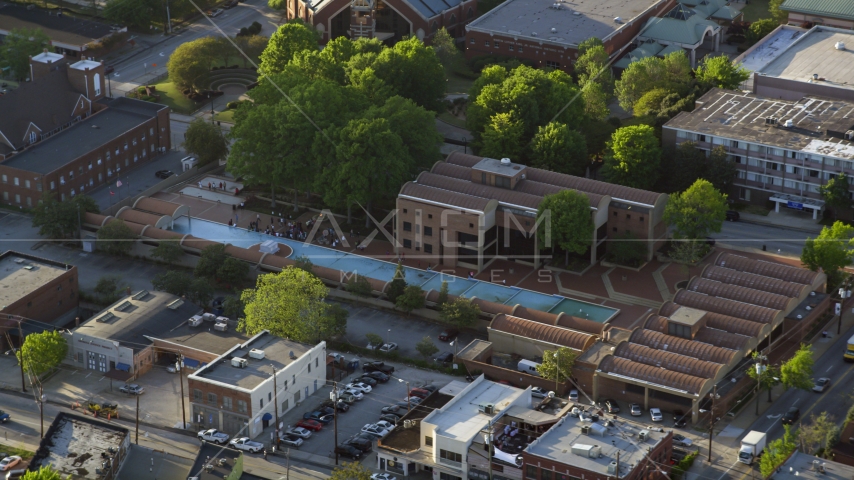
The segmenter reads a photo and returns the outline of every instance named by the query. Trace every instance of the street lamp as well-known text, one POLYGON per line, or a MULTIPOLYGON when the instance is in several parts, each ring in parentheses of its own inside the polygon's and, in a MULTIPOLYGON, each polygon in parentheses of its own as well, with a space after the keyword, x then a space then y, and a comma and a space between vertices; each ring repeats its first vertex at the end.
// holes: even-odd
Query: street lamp
POLYGON ((398 378, 398 382, 405 383, 407 388, 407 396, 408 412, 412 411, 411 410, 410 389, 410 385, 408 381, 404 381, 403 379, 398 378))
POLYGON ((761 390, 761 386, 762 374, 764 374, 768 367, 762 363, 768 359, 763 355, 757 355, 756 359, 757 363, 755 365, 757 377, 756 410, 755 414, 758 416, 759 414, 759 399, 761 390))
MULTIPOLYGON (((714 414, 715 401, 721 397, 716 393, 717 386, 715 385, 712 392, 710 392, 711 403, 711 407, 708 411, 710 414, 709 446, 708 461, 710 464, 712 461, 712 448, 713 432, 715 421, 716 420, 714 414)), ((704 413, 707 411, 700 408, 700 412, 704 413)))
POLYGON ((390 337, 391 329, 388 329, 387 337, 386 340, 386 344, 389 344, 390 346, 390 337))

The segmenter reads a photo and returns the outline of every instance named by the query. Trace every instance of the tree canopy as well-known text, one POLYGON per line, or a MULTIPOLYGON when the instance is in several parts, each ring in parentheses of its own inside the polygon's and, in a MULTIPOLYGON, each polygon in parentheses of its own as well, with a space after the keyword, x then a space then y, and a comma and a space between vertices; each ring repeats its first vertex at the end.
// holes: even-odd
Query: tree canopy
POLYGON ((469 299, 462 297, 458 297, 454 301, 443 304, 440 308, 440 319, 444 322, 460 328, 469 327, 475 324, 480 314, 480 307, 469 299))
POLYGON ((741 84, 749 78, 751 72, 746 69, 740 64, 735 64, 725 53, 717 56, 707 56, 703 58, 695 71, 695 75, 698 82, 708 88, 716 87, 722 89, 735 90, 739 88, 741 84))
POLYGON ((746 35, 747 44, 754 44, 769 34, 780 25, 775 19, 762 19, 756 21, 751 24, 746 35))
POLYGON ((664 58, 652 57, 647 57, 631 63, 622 74, 620 80, 617 81, 615 90, 620 106, 629 111, 633 111, 635 103, 646 93, 654 89, 660 89, 685 94, 692 82, 690 62, 683 51, 669 53, 664 58))
POLYGON ((786 388, 798 389, 810 391, 814 387, 813 374, 813 368, 814 362, 813 353, 810 345, 802 344, 792 357, 781 364, 780 369, 780 381, 786 388))
POLYGON ((590 207, 589 198, 583 193, 573 190, 566 189, 554 194, 546 195, 538 207, 537 216, 538 222, 537 235, 540 248, 551 248, 558 247, 565 252, 567 264, 569 253, 581 255, 586 253, 592 242, 594 227, 590 207))
POLYGON ((345 463, 340 466, 333 469, 329 478, 331 480, 370 480, 372 475, 369 469, 358 462, 345 463))
POLYGON ((63 202, 57 201, 55 192, 45 191, 37 205, 33 208, 32 226, 39 228, 39 235, 52 239, 66 239, 75 237, 83 217, 87 212, 99 214, 100 210, 94 199, 85 195, 77 195, 63 202))
POLYGON ((854 233, 854 228, 838 220, 830 227, 825 226, 816 238, 808 238, 802 251, 801 260, 804 265, 811 270, 816 271, 823 270, 827 276, 829 288, 837 286, 840 282, 842 277, 841 270, 851 263, 854 258, 854 242, 851 237, 854 233))
POLYGON ((204 37, 180 44, 170 56, 167 64, 167 68, 170 80, 177 86, 182 89, 202 90, 209 85, 208 79, 210 70, 221 47, 220 42, 214 37, 204 37))
MULTIPOLYGON (((62 480, 60 473, 53 469, 52 465, 43 465, 36 471, 26 471, 20 480, 62 480)), ((71 480, 71 473, 65 477, 65 480, 71 480)))
POLYGON ((29 77, 29 57, 40 54, 46 48, 50 49, 51 43, 50 38, 40 28, 13 28, 0 45, 0 66, 10 68, 15 79, 19 81, 29 77))
POLYGON ((165 19, 165 9, 162 9, 162 3, 156 0, 136 0, 132 2, 124 0, 107 0, 103 13, 104 17, 112 22, 143 30, 147 30, 157 14, 161 13, 165 19))
POLYGON ((827 206, 834 208, 834 216, 838 217, 840 211, 845 211, 851 209, 852 203, 849 191, 850 187, 849 180, 845 172, 831 178, 826 184, 819 187, 819 191, 827 206))
POLYGON ((187 152, 196 157, 199 166, 200 166, 226 159, 228 152, 228 146, 226 138, 223 134, 218 126, 201 118, 197 118, 190 123, 185 134, 185 139, 182 145, 187 152))
POLYGON ((664 219, 667 224, 673 227, 674 235, 678 238, 692 240, 704 240, 711 232, 720 232, 723 222, 726 218, 727 204, 726 200, 727 196, 714 188, 711 183, 703 179, 699 179, 685 191, 671 195, 664 213, 664 219))
POLYGON ((436 354, 440 350, 436 346, 430 336, 425 336, 416 344, 415 348, 419 353, 425 360, 429 359, 432 355, 436 354))
POLYGON ((180 244, 180 237, 177 238, 168 240, 161 240, 157 247, 156 247, 151 251, 150 256, 166 264, 174 265, 186 254, 180 244))
POLYGON ((397 297, 395 302, 395 306, 409 315, 414 310, 425 307, 425 293, 420 286, 414 285, 409 285, 404 290, 403 294, 397 297))
POLYGON ((570 129, 567 125, 555 122, 551 122, 545 126, 539 127, 531 142, 531 154, 532 166, 556 172, 583 177, 590 163, 587 153, 587 147, 585 139, 578 131, 570 129))
POLYGON ((38 377, 50 371, 60 365, 65 358, 68 351, 68 346, 65 337, 58 331, 44 331, 40 333, 31 333, 25 336, 24 342, 22 346, 16 353, 19 362, 23 362, 24 370, 31 376, 38 377))
POLYGON ((98 249, 110 254, 119 255, 125 255, 129 253, 137 237, 122 219, 113 219, 99 229, 97 233, 98 245, 98 249))
POLYGON ((791 455, 797 448, 797 442, 796 435, 792 433, 790 425, 783 425, 784 429, 784 434, 782 438, 779 438, 768 443, 763 454, 760 458, 760 471, 763 478, 769 478, 779 466, 788 460, 791 455))
POLYGON ((270 38, 267 46, 261 55, 260 72, 267 75, 284 71, 284 67, 293 59, 297 52, 318 49, 319 36, 317 31, 300 19, 293 19, 277 29, 270 38))
POLYGON ((647 125, 633 125, 620 128, 614 132, 608 145, 608 149, 603 166, 603 173, 609 182, 625 186, 643 189, 651 189, 657 181, 661 156, 661 149, 653 128, 647 125))
POLYGON ((560 382, 565 382, 572 377, 572 369, 578 354, 573 350, 567 347, 560 347, 556 350, 543 350, 543 361, 536 368, 538 374, 543 378, 560 382))

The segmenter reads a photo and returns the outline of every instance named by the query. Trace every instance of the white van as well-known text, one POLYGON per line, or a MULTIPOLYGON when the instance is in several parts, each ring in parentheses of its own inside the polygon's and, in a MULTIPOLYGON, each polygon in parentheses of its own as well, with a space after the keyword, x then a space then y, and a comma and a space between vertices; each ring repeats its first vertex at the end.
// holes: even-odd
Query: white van
POLYGON ((541 364, 528 360, 523 359, 518 362, 517 367, 518 371, 526 373, 531 375, 538 376, 537 367, 541 364))

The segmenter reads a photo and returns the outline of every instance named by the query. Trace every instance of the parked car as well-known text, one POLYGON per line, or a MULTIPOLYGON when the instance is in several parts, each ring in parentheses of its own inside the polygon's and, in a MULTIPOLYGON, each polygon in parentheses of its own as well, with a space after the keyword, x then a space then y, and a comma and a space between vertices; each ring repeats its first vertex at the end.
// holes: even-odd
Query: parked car
POLYGON ((204 430, 198 433, 197 437, 201 440, 210 442, 222 445, 229 441, 229 435, 219 431, 215 429, 207 429, 209 430, 204 430))
POLYGON ((451 328, 447 328, 440 333, 438 337, 439 341, 448 342, 454 339, 459 333, 457 329, 451 328))
POLYGON ((155 173, 156 178, 165 179, 170 177, 171 176, 175 173, 169 170, 160 170, 155 173))
POLYGON ((813 388, 811 389, 815 392, 819 393, 823 392, 830 387, 831 383, 831 379, 823 377, 816 380, 813 388))
POLYGON ((532 387, 531 389, 531 393, 532 397, 537 398, 541 398, 541 399, 546 397, 548 393, 546 390, 540 387, 532 387))
POLYGON ((180 362, 175 362, 177 363, 170 364, 166 369, 168 373, 178 373, 181 369, 180 362))
POLYGON ((384 362, 367 362, 363 364, 362 368, 364 372, 368 372, 379 371, 387 375, 388 375, 394 372, 394 367, 390 365, 385 365, 384 362))
POLYGON ((323 424, 316 420, 306 419, 301 419, 296 424, 297 427, 302 427, 309 430, 319 431, 323 428, 323 424))
POLYGON ((290 428, 285 431, 285 434, 298 437, 303 439, 307 439, 311 437, 312 431, 305 428, 299 427, 293 427, 295 428, 290 428))
POLYGON ((359 377, 356 381, 367 385, 373 388, 378 384, 377 380, 369 376, 365 375, 366 376, 359 377))
POLYGON ((114 72, 115 68, 113 65, 107 65, 105 68, 105 74, 109 74, 114 72))
POLYGON ((430 392, 434 392, 438 390, 439 388, 434 385, 430 384, 417 384, 412 387, 414 388, 418 388, 430 391, 430 392))
POLYGON ((404 398, 404 401, 408 402, 412 405, 416 405, 420 404, 423 400, 421 397, 415 396, 411 396, 404 398))
POLYGON ((252 441, 247 437, 240 437, 232 440, 228 444, 237 449, 248 451, 252 453, 257 453, 264 449, 264 445, 260 443, 252 441))
POLYGON ((323 415, 332 415, 335 413, 335 409, 330 406, 327 406, 322 404, 315 410, 321 413, 323 415))
POLYGON ((446 364, 452 362, 454 357, 453 353, 449 352, 442 352, 434 358, 434 361, 438 363, 442 363, 446 364))
POLYGON ((611 414, 615 414, 620 412, 620 409, 616 401, 611 399, 606 399, 603 403, 606 411, 611 414))
POLYGON ((354 395, 348 394, 342 391, 339 395, 339 400, 344 402, 349 405, 353 405, 358 399, 354 395))
POLYGON ((574 403, 578 403, 579 393, 577 389, 572 389, 569 394, 569 401, 574 403))
POLYGON ((792 407, 782 416, 781 423, 790 425, 799 420, 800 414, 799 408, 795 407, 792 407))
POLYGON ((640 405, 636 403, 632 403, 630 406, 630 414, 633 416, 638 416, 642 415, 642 409, 640 405))
POLYGON ((4 423, 8 422, 11 418, 10 414, 2 410, 0 410, 0 422, 4 423))
POLYGON ((740 218, 740 214, 738 211, 732 210, 727 210, 726 213, 726 220, 728 221, 732 221, 734 222, 739 220, 740 218))
POLYGON ((309 412, 304 414, 303 419, 310 420, 314 420, 319 422, 323 424, 327 424, 334 420, 333 415, 325 414, 319 411, 309 412))
POLYGON ((352 446, 366 453, 372 451, 373 437, 369 435, 359 434, 343 442, 343 444, 352 446))
POLYGON ((335 448, 336 454, 348 457, 357 460, 363 456, 364 452, 353 446, 349 445, 340 445, 335 448))
POLYGON ((413 408, 418 405, 414 403, 411 404, 406 401, 401 401, 403 402, 398 402, 394 405, 400 406, 401 407, 403 412, 405 412, 411 408, 413 408))
POLYGON ((230 9, 236 6, 237 6, 238 2, 237 0, 231 0, 223 5, 223 8, 228 9, 230 9))
POLYGON ((663 420, 663 415, 660 409, 658 408, 650 408, 649 410, 652 422, 659 422, 663 420))
POLYGON ((217 8, 217 9, 210 11, 209 14, 212 17, 216 17, 223 13, 223 9, 217 8))
POLYGON ((119 390, 124 393, 138 395, 144 394, 144 388, 136 384, 126 384, 121 386, 119 390))
POLYGON ((389 381, 390 377, 386 374, 380 371, 373 371, 365 374, 362 378, 366 376, 374 379, 380 383, 385 383, 389 381))
POLYGON ((421 397, 422 399, 428 397, 432 392, 429 391, 424 389, 418 388, 413 388, 411 389, 410 390, 410 395, 413 396, 421 397))
POLYGON ((686 427, 687 421, 686 416, 682 410, 675 410, 673 413, 674 422, 674 426, 678 428, 686 427))
POLYGON ((361 432, 378 438, 382 438, 386 436, 389 432, 375 424, 367 424, 362 427, 361 432))
POLYGON ((673 448, 671 455, 671 464, 675 464, 681 461, 687 456, 689 452, 677 448, 673 448))
POLYGON ((393 476, 387 473, 378 473, 370 475, 371 480, 396 480, 396 477, 393 476))
POLYGON ((692 446, 692 440, 680 434, 674 434, 672 437, 672 441, 674 445, 688 447, 692 446))
POLYGON ((397 425, 400 419, 401 418, 397 415, 391 414, 384 414, 379 417, 381 421, 385 421, 393 425, 397 425))
POLYGON ((379 420, 376 424, 376 426, 380 427, 390 432, 395 429, 395 425, 385 420, 379 420))
POLYGON ((370 343, 370 342, 366 345, 366 349, 371 350, 376 350, 380 348, 380 347, 384 345, 385 344, 381 342, 377 343, 370 343))
POLYGON ((0 463, 0 470, 5 471, 9 470, 14 466, 20 463, 22 459, 20 456, 6 456, 0 463))
POLYGON ((296 448, 300 447, 304 443, 303 439, 297 436, 291 435, 284 435, 280 437, 280 442, 285 445, 296 448))
POLYGON ((386 406, 382 407, 381 412, 383 414, 396 414, 402 410, 401 406, 395 405, 388 405, 390 406, 386 406))
POLYGON ((368 385, 360 382, 348 383, 344 388, 354 390, 365 393, 370 393, 373 388, 368 385))
MULTIPOLYGON (((344 413, 348 411, 350 407, 345 401, 340 398, 334 408, 339 412, 344 413)), ((333 404, 333 400, 327 400, 322 403, 322 407, 328 408, 332 408, 333 404)))
POLYGON ((379 351, 384 353, 388 353, 397 349, 398 345, 393 342, 389 342, 391 343, 384 343, 379 349, 379 351))
POLYGON ((338 353, 329 353, 327 356, 332 357, 333 361, 337 363, 340 362, 345 361, 345 357, 342 355, 338 353))
MULTIPOLYGON (((351 397, 358 401, 358 400, 362 400, 364 397, 363 392, 359 391, 353 389, 347 388, 342 391, 343 395, 351 397)), ((347 403, 351 403, 353 402, 349 402, 347 403)))

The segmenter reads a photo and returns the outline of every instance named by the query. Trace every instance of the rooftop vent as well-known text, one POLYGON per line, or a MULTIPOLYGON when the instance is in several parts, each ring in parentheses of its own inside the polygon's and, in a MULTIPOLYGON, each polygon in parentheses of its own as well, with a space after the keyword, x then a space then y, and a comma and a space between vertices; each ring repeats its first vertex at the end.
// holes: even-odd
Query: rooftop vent
POLYGON ((294 351, 291 350, 289 353, 289 358, 291 359, 295 359, 297 358, 294 352, 294 351))
POLYGON ((790 119, 789 119, 785 121, 785 127, 788 128, 792 128, 793 126, 793 121, 790 119))
POLYGON ((117 312, 118 311, 124 311, 133 306, 133 305, 130 301, 126 301, 116 307, 117 312))
POLYGON ((33 269, 35 268, 31 265, 27 265, 22 268, 29 271, 35 270, 33 269))
POLYGON ((609 463, 608 468, 607 470, 609 474, 615 474, 616 472, 617 466, 617 462, 615 461, 613 461, 609 463))
POLYGON ((184 301, 181 299, 176 299, 167 305, 167 307, 171 310, 176 310, 184 304, 184 301))
POLYGON ((509 165, 511 164, 511 160, 508 158, 502 158, 500 161, 501 164, 504 165, 509 165))
POLYGON ((116 318, 117 318, 113 313, 109 312, 102 316, 97 319, 96 321, 102 323, 107 323, 111 321, 116 318))
POLYGON ((622 18, 618 16, 614 18, 614 22, 618 23, 622 23, 622 18))
POLYGON ((557 29, 555 28, 551 28, 551 32, 553 33, 557 33, 557 29))
POLYGON ((132 299, 136 300, 140 300, 148 296, 149 292, 147 290, 143 290, 139 292, 138 292, 132 296, 132 299))
POLYGON ((249 357, 256 359, 264 359, 265 357, 265 351, 260 349, 251 349, 249 353, 249 357))
POLYGON ((575 12, 574 10, 573 15, 578 16, 582 15, 581 14, 580 12, 576 11, 575 12))
POLYGON ((480 404, 478 407, 478 411, 485 414, 490 415, 494 414, 494 404, 488 403, 490 404, 480 404))
POLYGON ((844 42, 839 41, 837 42, 836 42, 834 47, 835 47, 836 50, 845 50, 845 46, 844 42))
POLYGON ((25 262, 26 261, 22 258, 17 258, 16 260, 15 258, 15 263, 20 264, 24 264, 25 262))
POLYGON ((532 32, 531 35, 532 37, 536 37, 537 36, 537 32, 532 32))

